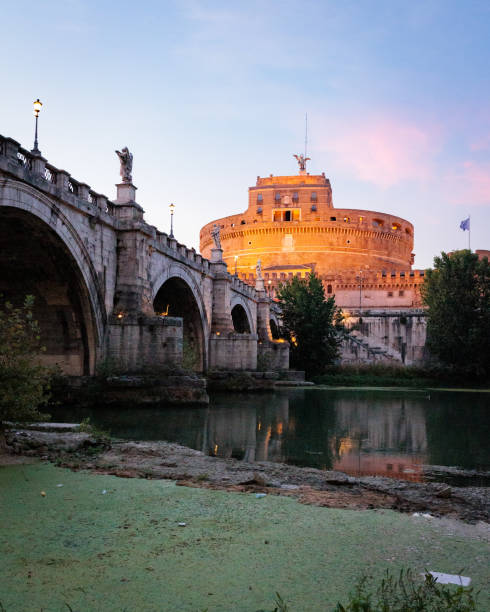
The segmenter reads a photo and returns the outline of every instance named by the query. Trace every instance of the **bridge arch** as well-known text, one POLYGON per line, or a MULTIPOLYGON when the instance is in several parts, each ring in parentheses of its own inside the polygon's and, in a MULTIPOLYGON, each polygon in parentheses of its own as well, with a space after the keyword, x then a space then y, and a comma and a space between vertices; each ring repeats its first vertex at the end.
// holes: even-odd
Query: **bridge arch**
POLYGON ((208 333, 208 326, 205 307, 201 291, 194 279, 184 267, 177 265, 172 265, 167 272, 161 275, 153 287, 153 306, 156 314, 179 317, 183 318, 183 333, 184 345, 183 349, 184 367, 201 372, 206 370, 208 359, 207 343, 208 333))
POLYGON ((35 296, 34 314, 40 325, 42 343, 47 348, 41 360, 50 365, 58 365, 64 373, 71 375, 85 375, 94 374, 97 354, 103 341, 106 313, 96 273, 87 250, 77 231, 56 204, 43 194, 26 184, 10 179, 3 179, 0 184, 0 292, 5 298, 18 305, 27 293, 35 296))
POLYGON ((271 333, 272 339, 276 340, 282 338, 282 328, 281 323, 276 313, 271 311, 269 319, 269 325, 271 333))
POLYGON ((239 333, 256 333, 256 325, 248 304, 246 300, 239 294, 234 294, 231 299, 230 305, 233 323, 235 330, 239 333))

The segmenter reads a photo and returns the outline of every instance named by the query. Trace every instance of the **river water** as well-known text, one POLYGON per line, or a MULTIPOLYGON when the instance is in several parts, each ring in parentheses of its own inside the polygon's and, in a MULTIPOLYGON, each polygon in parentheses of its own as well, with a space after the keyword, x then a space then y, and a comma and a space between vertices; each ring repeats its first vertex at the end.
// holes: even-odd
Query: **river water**
POLYGON ((78 421, 88 416, 93 424, 119 438, 139 440, 163 440, 175 442, 200 450, 207 454, 249 461, 271 461, 318 468, 339 470, 352 475, 379 475, 416 481, 440 480, 457 484, 485 485, 490 483, 490 393, 479 392, 351 390, 318 388, 281 390, 270 394, 215 394, 208 407, 119 409, 114 406, 66 410, 60 407, 52 411, 53 419, 78 421), (464 478, 428 465, 479 471, 479 475, 464 478))

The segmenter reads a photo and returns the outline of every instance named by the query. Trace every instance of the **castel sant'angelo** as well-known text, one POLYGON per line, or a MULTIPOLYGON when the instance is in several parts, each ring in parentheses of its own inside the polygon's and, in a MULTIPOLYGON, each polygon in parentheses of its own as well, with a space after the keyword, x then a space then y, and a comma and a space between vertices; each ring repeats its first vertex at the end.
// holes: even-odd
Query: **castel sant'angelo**
POLYGON ((249 188, 248 209, 244 212, 212 221, 202 228, 200 234, 200 250, 205 257, 210 257, 213 242, 211 231, 215 224, 219 226, 223 256, 229 271, 251 284, 255 283, 256 267, 259 260, 266 289, 273 297, 278 285, 294 275, 304 275, 314 270, 323 280, 326 294, 335 294, 337 304, 344 309, 413 308, 420 306, 419 288, 424 279, 424 272, 412 270, 413 259, 414 229, 410 221, 385 213, 356 209, 334 208, 331 184, 324 174, 311 176, 306 170, 307 157, 296 156, 299 166, 299 175, 258 177, 256 185, 249 188))

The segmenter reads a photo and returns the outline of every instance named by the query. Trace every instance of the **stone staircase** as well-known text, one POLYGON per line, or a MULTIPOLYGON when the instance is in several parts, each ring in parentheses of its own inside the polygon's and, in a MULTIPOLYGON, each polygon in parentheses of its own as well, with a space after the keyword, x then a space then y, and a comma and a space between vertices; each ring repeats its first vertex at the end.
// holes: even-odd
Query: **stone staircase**
POLYGON ((393 364, 401 364, 403 363, 401 354, 390 346, 379 346, 378 342, 367 337, 357 330, 352 330, 348 336, 343 341, 347 346, 351 354, 356 356, 358 361, 377 362, 381 362, 393 364))

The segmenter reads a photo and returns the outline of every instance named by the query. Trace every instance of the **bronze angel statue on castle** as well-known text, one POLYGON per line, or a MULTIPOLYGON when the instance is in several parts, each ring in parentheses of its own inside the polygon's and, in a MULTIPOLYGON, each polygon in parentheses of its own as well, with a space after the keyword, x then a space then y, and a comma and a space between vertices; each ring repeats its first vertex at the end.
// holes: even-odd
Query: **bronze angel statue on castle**
POLYGON ((292 156, 295 157, 298 163, 299 167, 301 171, 305 171, 306 169, 306 162, 310 160, 312 158, 306 157, 303 154, 297 155, 296 154, 292 156))

